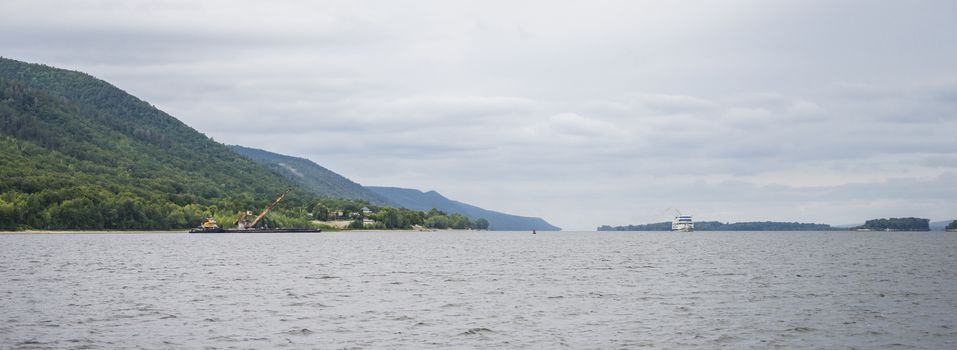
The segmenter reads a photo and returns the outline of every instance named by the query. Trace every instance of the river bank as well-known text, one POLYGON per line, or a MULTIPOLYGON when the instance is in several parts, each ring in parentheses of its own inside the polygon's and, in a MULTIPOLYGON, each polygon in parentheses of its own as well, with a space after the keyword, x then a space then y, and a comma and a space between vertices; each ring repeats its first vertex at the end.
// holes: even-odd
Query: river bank
POLYGON ((176 233, 185 233, 187 230, 179 230, 173 231, 169 230, 151 231, 121 231, 99 230, 25 230, 23 231, 0 231, 0 235, 31 234, 102 234, 106 233, 111 234, 146 234, 167 233, 171 234, 176 233))

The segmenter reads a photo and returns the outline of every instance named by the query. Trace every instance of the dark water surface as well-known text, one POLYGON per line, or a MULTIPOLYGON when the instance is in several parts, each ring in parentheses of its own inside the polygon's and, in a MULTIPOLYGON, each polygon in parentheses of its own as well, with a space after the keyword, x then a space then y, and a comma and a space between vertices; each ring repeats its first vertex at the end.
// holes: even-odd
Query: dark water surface
POLYGON ((854 233, 780 232, 618 233, 438 232, 434 233, 370 232, 306 234, 138 234, 0 235, 0 348, 26 349, 59 348, 567 348, 900 348, 957 349, 957 233, 854 233))

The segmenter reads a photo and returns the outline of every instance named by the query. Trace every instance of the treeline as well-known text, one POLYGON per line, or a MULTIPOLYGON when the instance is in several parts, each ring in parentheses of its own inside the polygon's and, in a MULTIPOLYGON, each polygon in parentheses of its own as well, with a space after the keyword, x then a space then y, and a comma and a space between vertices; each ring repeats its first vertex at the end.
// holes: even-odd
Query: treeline
MULTIPOLYGON (((723 223, 715 221, 703 221, 694 223, 696 231, 814 231, 849 230, 845 228, 839 228, 824 224, 789 222, 751 222, 723 223)), ((891 231, 930 231, 929 219, 907 217, 905 218, 887 218, 867 220, 864 225, 851 228, 856 230, 891 231)), ((640 225, 613 226, 605 225, 598 227, 598 231, 671 231, 671 222, 660 222, 640 225)), ((957 219, 946 226, 947 230, 957 230, 957 219)))
MULTIPOLYGON (((223 222, 231 222, 242 212, 248 210, 258 211, 266 205, 265 201, 247 201, 235 198, 202 201, 179 204, 171 199, 175 194, 154 193, 140 194, 128 191, 114 192, 94 186, 80 185, 55 190, 47 189, 32 193, 24 193, 9 191, 0 194, 0 230, 48 229, 53 230, 158 230, 181 229, 198 226, 208 217, 214 217, 223 222)), ((285 209, 279 209, 268 217, 274 227, 313 227, 311 218, 300 215, 298 208, 304 208, 303 199, 310 196, 290 197, 285 209)))
MULTIPOLYGON (((868 230, 886 230, 909 231, 930 231, 929 219, 910 217, 906 217, 904 218, 886 218, 867 220, 864 225, 857 227, 857 229, 868 230)), ((952 226, 955 223, 951 223, 952 226)))
POLYGON ((835 229, 827 224, 803 223, 795 222, 773 222, 769 221, 761 222, 749 222, 723 223, 715 221, 703 221, 705 222, 695 223, 695 229, 705 231, 826 231, 835 229))
POLYGON ((419 226, 434 229, 467 229, 488 230, 489 222, 483 218, 472 220, 465 216, 457 213, 449 214, 433 208, 429 211, 420 211, 403 208, 377 206, 365 201, 345 199, 324 199, 313 207, 312 214, 316 220, 325 221, 334 218, 352 220, 349 228, 356 229, 411 229, 415 226, 419 226), (369 209, 369 214, 363 213, 362 208, 369 209), (363 219, 368 219, 372 222, 367 222, 363 219))
POLYGON ((383 208, 373 216, 383 228, 392 229, 409 229, 416 225, 434 229, 464 229, 489 230, 489 223, 485 218, 480 218, 473 221, 461 214, 456 213, 450 214, 434 209, 427 212, 416 211, 402 208, 383 208))
MULTIPOLYGON (((694 223, 694 229, 697 231, 823 231, 834 230, 836 229, 826 224, 803 223, 793 222, 774 222, 770 221, 758 222, 749 222, 723 223, 716 221, 703 221, 694 223)), ((598 231, 671 231, 671 222, 660 222, 640 225, 613 226, 605 225, 598 227, 598 231)))
MULTIPOLYGON (((212 201, 178 204, 170 198, 176 196, 154 193, 144 196, 129 192, 116 193, 90 186, 79 186, 58 190, 45 190, 30 194, 14 192, 7 192, 0 195, 0 230, 48 229, 53 230, 179 230, 198 226, 209 217, 213 218, 223 227, 234 227, 234 222, 241 213, 248 211, 258 214, 272 199, 253 200, 247 196, 212 201)), ((348 228, 355 229, 412 229, 414 225, 436 229, 472 229, 485 230, 490 227, 486 219, 471 220, 460 214, 448 214, 434 209, 427 212, 398 208, 373 206, 363 201, 323 198, 292 193, 262 221, 261 225, 276 228, 310 228, 337 229, 332 226, 323 224, 331 211, 342 212, 351 223, 348 228), (364 215, 360 208, 369 208, 371 213, 364 215)))
POLYGON ((945 227, 945 230, 957 230, 957 220, 954 220, 945 227))
POLYGON ((672 222, 660 222, 658 223, 643 224, 635 225, 613 226, 607 225, 603 225, 597 228, 598 231, 670 231, 672 226, 672 222))

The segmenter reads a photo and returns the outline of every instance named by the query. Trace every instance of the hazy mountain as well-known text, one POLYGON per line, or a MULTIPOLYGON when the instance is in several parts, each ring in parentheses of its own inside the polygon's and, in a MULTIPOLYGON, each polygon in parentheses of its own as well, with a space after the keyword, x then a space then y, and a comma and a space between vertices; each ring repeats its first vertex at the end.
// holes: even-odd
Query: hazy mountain
POLYGON ((540 218, 518 216, 492 211, 449 199, 434 191, 423 192, 418 190, 392 187, 366 187, 374 192, 405 208, 426 211, 434 208, 449 213, 458 213, 466 216, 471 219, 484 218, 490 222, 490 229, 497 230, 560 230, 560 228, 552 225, 540 218))
POLYGON ((325 168, 308 159, 279 154, 263 150, 234 145, 229 145, 232 150, 263 165, 322 196, 337 198, 342 198, 364 200, 374 204, 385 206, 396 206, 396 203, 391 202, 384 197, 347 178, 325 168))

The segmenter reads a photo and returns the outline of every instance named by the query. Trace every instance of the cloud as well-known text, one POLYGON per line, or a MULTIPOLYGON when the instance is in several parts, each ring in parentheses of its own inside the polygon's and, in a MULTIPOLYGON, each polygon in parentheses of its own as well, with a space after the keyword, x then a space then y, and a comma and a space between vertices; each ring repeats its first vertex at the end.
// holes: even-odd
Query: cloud
POLYGON ((550 117, 547 124, 553 133, 550 137, 573 137, 596 138, 611 138, 618 139, 625 136, 621 129, 611 123, 596 119, 588 118, 582 116, 574 113, 562 113, 550 117))
POLYGON ((695 97, 678 95, 650 94, 642 94, 638 99, 640 105, 649 109, 655 111, 665 114, 673 114, 699 112, 706 112, 715 108, 715 104, 711 101, 695 97))

